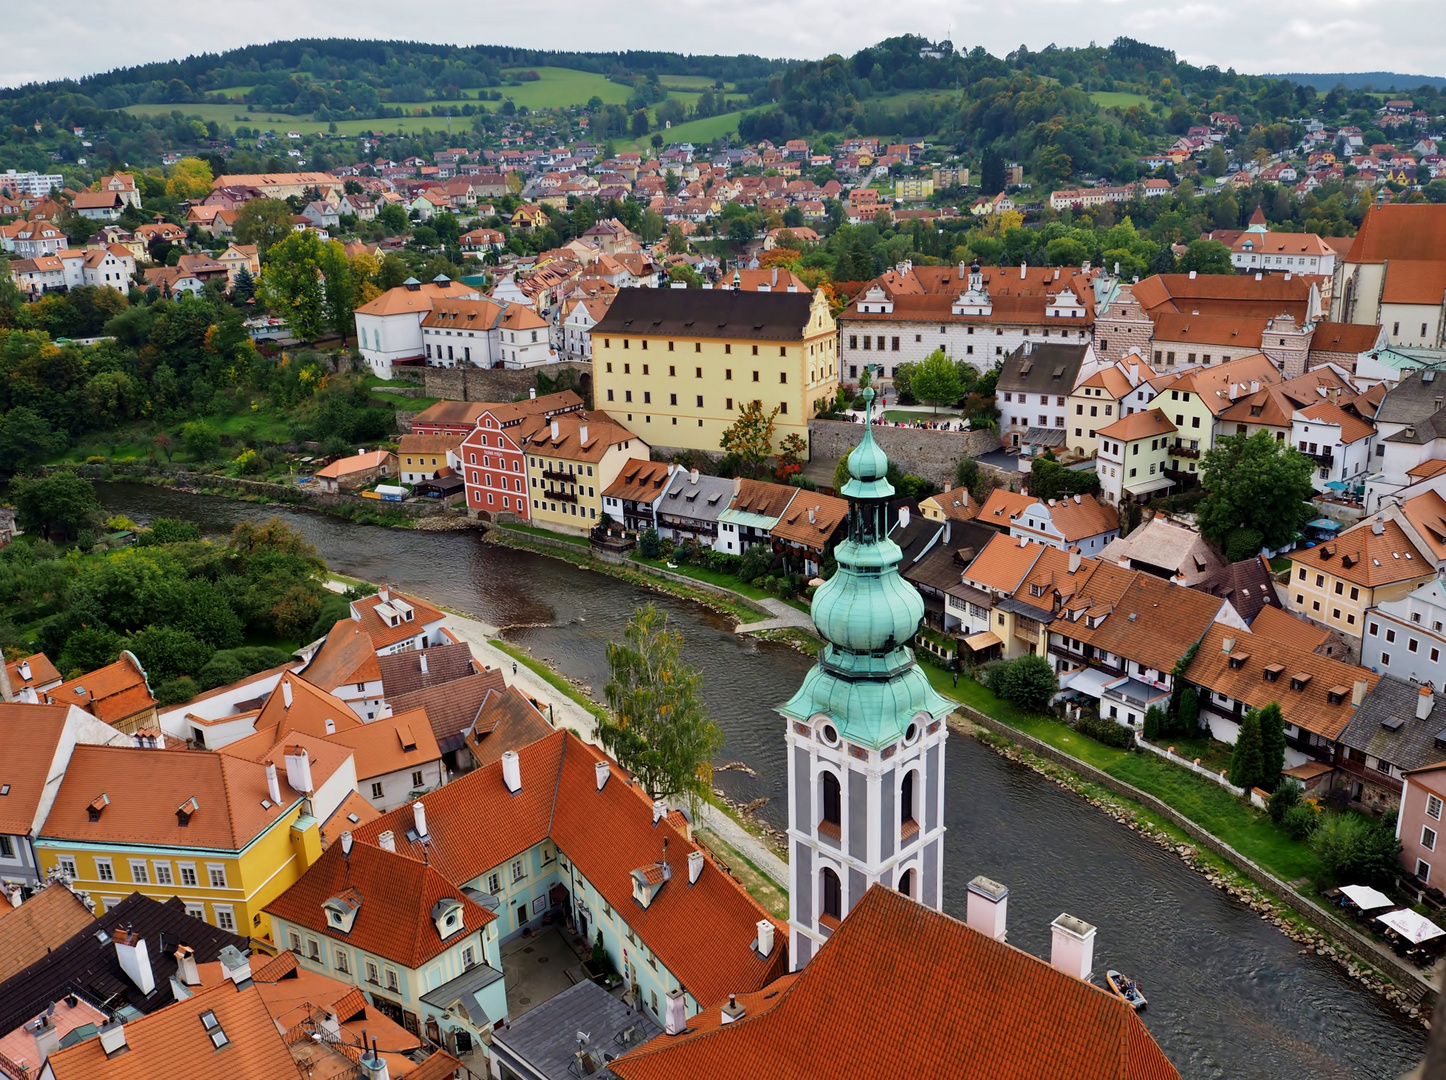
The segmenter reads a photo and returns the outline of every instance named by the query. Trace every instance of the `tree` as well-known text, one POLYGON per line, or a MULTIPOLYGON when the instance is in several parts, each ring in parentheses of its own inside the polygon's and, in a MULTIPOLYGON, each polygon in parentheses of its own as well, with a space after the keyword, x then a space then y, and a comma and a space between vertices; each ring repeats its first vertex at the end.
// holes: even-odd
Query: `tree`
POLYGON ((238 303, 244 303, 254 296, 256 289, 256 281, 249 268, 243 265, 239 269, 234 283, 232 287, 232 297, 238 303))
POLYGON ((673 224, 668 227, 668 253, 674 255, 686 254, 688 250, 688 241, 679 225, 673 224))
POLYGON ((604 691, 611 715, 598 723, 599 741, 642 785, 653 800, 684 796, 695 803, 711 793, 712 756, 723 746, 723 733, 709 716, 702 698, 700 672, 683 660, 684 640, 680 633, 668 629, 665 617, 652 602, 637 610, 627 625, 622 642, 610 642, 606 648, 610 675, 604 691))
POLYGON ((1046 456, 1038 456, 1031 461, 1029 490, 1031 495, 1039 499, 1060 499, 1075 495, 1098 495, 1101 489, 1098 473, 1094 469, 1074 470, 1062 465, 1046 456))
POLYGON ((17 525, 25 532, 49 539, 67 541, 75 538, 81 530, 89 528, 98 520, 101 508, 93 486, 74 472, 62 471, 43 477, 16 477, 9 486, 8 499, 15 504, 17 525))
POLYGON ((265 258, 271 247, 293 234, 293 216, 290 208, 283 200, 260 198, 246 201, 237 212, 237 219, 232 231, 236 241, 243 244, 256 244, 260 255, 265 258))
POLYGON ((181 441, 187 452, 196 462, 205 462, 213 460, 219 455, 221 445, 220 434, 203 420, 187 422, 181 429, 181 441))
POLYGON ((978 461, 971 456, 966 455, 957 462, 954 471, 954 482, 956 486, 964 489, 972 494, 980 489, 982 477, 982 473, 978 461))
POLYGON ((1186 684, 1181 691, 1176 717, 1176 730, 1181 737, 1192 737, 1199 732, 1199 709, 1198 692, 1193 685, 1186 684))
POLYGON ((65 447, 67 440, 63 432, 57 432, 45 418, 27 406, 16 406, 0 417, 0 470, 8 473, 59 451, 65 447))
POLYGON ((84 626, 69 635, 58 661, 58 670, 67 677, 92 671, 111 663, 118 657, 122 644, 121 637, 105 627, 84 626))
POLYGON ((322 245, 319 264, 322 275, 326 322, 331 330, 340 336, 344 345, 348 334, 354 323, 354 314, 357 298, 356 282, 343 245, 338 240, 331 240, 322 245))
POLYGON ((1207 157, 1205 172, 1210 176, 1217 177, 1224 175, 1228 167, 1228 160, 1223 148, 1218 143, 1212 147, 1207 157))
POLYGON ((833 489, 836 495, 840 493, 851 478, 847 453, 837 461, 834 471, 832 483, 833 489))
POLYGON ((956 404, 964 394, 964 388, 956 363, 941 349, 935 349, 910 372, 910 388, 915 399, 933 406, 936 414, 939 406, 956 404))
POLYGON ((1206 495, 1197 508, 1197 523, 1202 534, 1219 544, 1234 528, 1256 529, 1264 546, 1277 550, 1292 540, 1297 530, 1312 515, 1308 500, 1315 494, 1311 480, 1314 464, 1295 449, 1275 439, 1263 429, 1251 436, 1238 435, 1221 438, 1202 457, 1201 483, 1206 495))
POLYGON ((1278 703, 1272 702, 1261 709, 1259 718, 1261 730, 1263 761, 1263 772, 1260 786, 1273 791, 1280 784, 1282 772, 1285 766, 1286 741, 1283 717, 1278 703))
POLYGON ((1187 273, 1192 271, 1202 274, 1215 274, 1228 275, 1236 272, 1231 260, 1231 252, 1229 247, 1220 241, 1214 240, 1195 240, 1189 244, 1184 255, 1179 262, 1176 272, 1187 273))
POLYGON ((327 317, 326 293, 321 278, 321 266, 325 245, 314 231, 307 230, 293 233, 273 246, 269 254, 262 283, 264 295, 269 306, 284 318, 297 337, 304 341, 313 341, 322 333, 327 317))
POLYGON ((1143 723, 1143 737, 1152 742, 1158 739, 1166 722, 1166 715, 1159 706, 1153 705, 1147 709, 1143 723))
POLYGON ((1264 760, 1259 710, 1249 709, 1242 719, 1227 774, 1231 784, 1248 790, 1260 784, 1264 773, 1264 760))
POLYGON ((803 457, 808 453, 808 442, 798 433, 790 433, 781 440, 778 456, 778 465, 775 471, 775 479, 781 483, 789 483, 792 478, 801 474, 803 457))
POLYGON ((644 558, 657 559, 661 552, 661 539, 656 529, 651 527, 639 534, 638 541, 638 551, 644 558))
POLYGON ((1342 813, 1328 816, 1320 822, 1311 838, 1311 846, 1318 856, 1327 874, 1337 882, 1362 883, 1390 888, 1400 867, 1397 861, 1401 846, 1394 834, 1394 820, 1375 822, 1355 813, 1342 813))
POLYGON ((1057 677, 1049 661, 1041 656, 1029 652, 1013 660, 1000 662, 991 669, 990 688, 1002 698, 1024 711, 1037 713, 1045 710, 1058 689, 1057 677))
POLYGON ((182 676, 195 676, 215 652, 213 648, 186 631, 167 626, 153 625, 128 636, 125 646, 135 654, 153 682, 163 682, 182 676))
POLYGON ((723 432, 720 445, 725 452, 737 458, 748 470, 750 476, 756 477, 763 465, 773 453, 773 444, 777 407, 765 415, 761 401, 756 399, 742 406, 737 420, 723 432))
POLYGON ((213 178, 210 164, 199 157, 184 157, 170 168, 165 188, 167 196, 181 200, 196 200, 204 198, 210 192, 213 178))

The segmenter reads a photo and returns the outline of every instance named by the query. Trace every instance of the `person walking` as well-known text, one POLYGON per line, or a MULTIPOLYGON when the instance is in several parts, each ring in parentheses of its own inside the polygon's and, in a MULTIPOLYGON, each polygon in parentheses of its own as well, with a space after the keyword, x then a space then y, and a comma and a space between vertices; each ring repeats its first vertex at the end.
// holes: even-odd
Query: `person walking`
POLYGON ((959 677, 959 673, 957 667, 953 673, 953 686, 957 688, 959 677))
POLYGON ((512 664, 512 671, 515 677, 518 671, 518 666, 515 660, 512 664))

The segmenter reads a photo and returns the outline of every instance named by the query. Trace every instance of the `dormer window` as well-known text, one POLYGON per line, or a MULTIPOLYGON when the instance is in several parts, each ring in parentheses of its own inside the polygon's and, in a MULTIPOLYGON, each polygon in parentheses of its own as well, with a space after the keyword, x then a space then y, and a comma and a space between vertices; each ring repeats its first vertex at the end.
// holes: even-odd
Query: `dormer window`
POLYGON ((1303 691, 1312 679, 1311 673, 1299 673, 1291 678, 1291 689, 1297 691, 1303 691))
POLYGON ((461 899, 454 897, 444 897, 432 908, 431 915, 440 937, 445 940, 464 927, 462 911, 463 905, 461 899))
POLYGON ((1231 653, 1229 660, 1229 665, 1231 669, 1238 670, 1242 669, 1250 658, 1249 653, 1231 653))
POLYGON ((1284 671, 1283 665, 1276 664, 1266 665, 1263 671, 1263 675, 1265 680, 1272 683, 1278 681, 1279 677, 1284 671))

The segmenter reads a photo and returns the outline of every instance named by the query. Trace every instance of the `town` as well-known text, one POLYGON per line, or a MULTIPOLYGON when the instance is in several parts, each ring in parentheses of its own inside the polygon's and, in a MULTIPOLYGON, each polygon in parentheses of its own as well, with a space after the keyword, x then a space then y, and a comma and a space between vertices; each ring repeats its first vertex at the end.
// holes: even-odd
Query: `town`
POLYGON ((284 42, 0 94, 0 528, 0 1079, 173 1075, 455 1080, 821 1075, 850 1068, 821 1024, 888 1030, 889 1069, 902 1075, 1161 1078, 1230 1075, 1430 1076, 1446 1063, 1446 865, 1436 852, 1446 791, 1446 193, 1446 83, 1310 83, 1196 67, 1141 41, 993 56, 917 36, 818 61, 508 50, 343 41, 284 42), (1023 825, 1010 783, 1054 809, 1023 825), (1199 930, 1151 941, 1151 925, 1202 919, 1199 930), (1237 984, 1251 963, 1276 990, 1237 984))

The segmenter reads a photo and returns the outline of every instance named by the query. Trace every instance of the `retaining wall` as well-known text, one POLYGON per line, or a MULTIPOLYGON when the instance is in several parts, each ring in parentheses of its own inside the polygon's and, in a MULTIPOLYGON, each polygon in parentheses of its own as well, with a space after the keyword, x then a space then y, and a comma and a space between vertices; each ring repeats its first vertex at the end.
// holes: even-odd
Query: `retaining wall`
POLYGON ((577 362, 559 362, 526 369, 422 368, 425 396, 451 400, 509 402, 523 396, 536 387, 538 374, 542 373, 554 380, 564 370, 576 370, 581 386, 591 379, 591 364, 577 362))
MULTIPOLYGON (((924 477, 940 487, 953 480, 955 463, 963 456, 978 456, 1000 447, 999 433, 994 430, 951 432, 908 427, 875 426, 874 437, 882 449, 903 472, 924 477)), ((862 425, 849 422, 813 419, 808 423, 811 460, 836 461, 854 448, 862 436, 862 425)))

